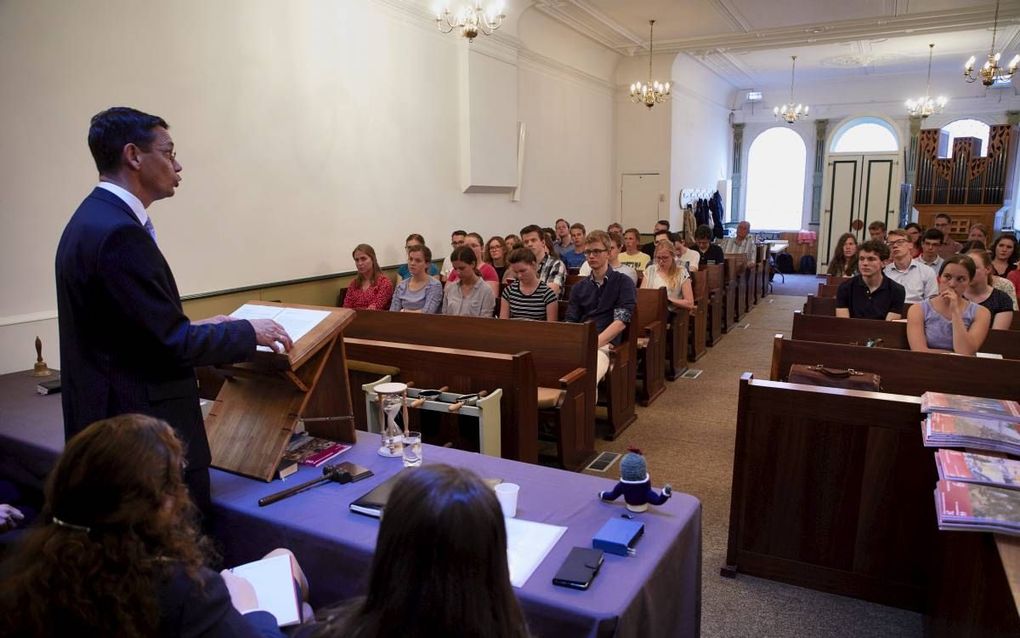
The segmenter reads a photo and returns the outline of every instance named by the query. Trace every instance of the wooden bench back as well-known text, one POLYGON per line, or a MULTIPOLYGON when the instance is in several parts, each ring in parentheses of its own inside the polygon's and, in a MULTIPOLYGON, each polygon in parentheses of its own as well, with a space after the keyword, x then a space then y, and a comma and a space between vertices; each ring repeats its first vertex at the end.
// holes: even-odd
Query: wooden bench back
POLYGON ((835 316, 836 304, 836 299, 833 297, 820 297, 813 295, 808 295, 803 308, 803 314, 808 315, 812 315, 835 316))
POLYGON ((852 278, 852 277, 843 276, 827 275, 825 283, 828 285, 833 285, 837 286, 848 280, 852 278))
POLYGON ((818 283, 818 289, 817 296, 825 298, 835 298, 840 284, 836 284, 818 283))
POLYGON ((595 354, 597 339, 593 324, 576 324, 557 322, 511 320, 453 316, 438 317, 413 313, 358 311, 355 320, 345 329, 344 336, 457 349, 478 350, 512 354, 531 350, 539 386, 559 387, 559 379, 577 367, 595 371, 595 354))
POLYGON ((881 393, 843 390, 755 380, 746 372, 740 380, 726 568, 812 588, 912 609, 923 609, 930 561, 939 532, 934 522, 932 491, 937 476, 931 450, 923 448, 920 435, 920 401, 916 398, 881 393))
POLYGON ((693 294, 695 303, 699 305, 707 298, 708 292, 708 274, 705 270, 700 270, 691 273, 693 294))
POLYGON ((708 264, 700 267, 698 272, 704 272, 706 276, 706 284, 709 291, 721 289, 723 287, 724 275, 724 265, 720 264, 708 264))
POLYGON ((834 368, 852 369, 879 374, 884 392, 915 396, 931 391, 1004 399, 1020 399, 1020 389, 1017 382, 1020 377, 1020 361, 1008 359, 999 360, 883 348, 869 348, 849 345, 785 339, 781 334, 775 335, 770 380, 781 381, 787 379, 792 364, 823 365, 834 368))
POLYGON ((643 334, 646 328, 655 321, 662 322, 665 326, 668 310, 668 301, 665 287, 655 289, 637 289, 637 319, 638 332, 643 334))
MULTIPOLYGON (((890 348, 909 349, 905 322, 898 321, 894 322, 821 316, 809 316, 795 311, 793 324, 792 339, 800 341, 814 341, 818 342, 862 345, 870 339, 882 339, 881 347, 890 348)), ((986 353, 998 354, 1007 359, 1020 360, 1020 335, 1010 330, 990 330, 984 343, 979 350, 986 353)))
POLYGON ((452 392, 472 393, 502 388, 503 394, 500 402, 501 422, 502 457, 537 464, 538 454, 537 384, 535 374, 535 365, 530 352, 510 354, 461 348, 448 348, 351 337, 345 334, 345 349, 350 358, 399 367, 402 381, 414 381, 418 389, 432 389, 447 385, 452 392))

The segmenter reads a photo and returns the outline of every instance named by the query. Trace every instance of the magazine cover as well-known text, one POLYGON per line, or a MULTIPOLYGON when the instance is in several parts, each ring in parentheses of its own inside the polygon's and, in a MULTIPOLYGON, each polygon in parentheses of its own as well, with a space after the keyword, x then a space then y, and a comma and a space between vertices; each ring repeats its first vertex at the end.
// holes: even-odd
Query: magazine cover
POLYGON ((996 450, 1020 456, 1020 425, 991 419, 977 418, 941 413, 931 413, 925 419, 925 445, 929 447, 960 447, 965 446, 996 450))
POLYGON ((283 457, 285 461, 295 462, 308 466, 317 467, 348 450, 352 446, 304 434, 293 437, 283 457))
POLYGON ((926 392, 922 397, 922 412, 944 412, 989 418, 1000 419, 1020 424, 1020 403, 1014 401, 931 392, 926 392))
POLYGON ((967 529, 980 529, 987 528, 1014 534, 1020 533, 1020 491, 960 482, 939 480, 936 490, 936 506, 940 527, 967 529))
POLYGON ((945 449, 940 449, 935 453, 935 457, 940 479, 984 484, 1013 489, 1020 489, 1020 461, 997 457, 945 449))

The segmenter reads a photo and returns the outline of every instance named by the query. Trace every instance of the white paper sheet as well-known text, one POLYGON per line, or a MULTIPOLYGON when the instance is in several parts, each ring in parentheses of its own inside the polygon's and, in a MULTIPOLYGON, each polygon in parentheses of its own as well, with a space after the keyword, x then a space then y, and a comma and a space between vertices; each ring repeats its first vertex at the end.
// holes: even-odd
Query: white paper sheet
POLYGON ((258 608, 273 613, 280 627, 296 624, 300 621, 299 611, 289 556, 278 555, 232 568, 233 573, 244 578, 250 582, 255 590, 258 601, 258 608))
MULTIPOLYGON (((229 315, 234 319, 273 319, 283 327, 291 338, 292 342, 296 342, 311 331, 325 318, 329 315, 328 311, 292 308, 284 308, 251 304, 245 304, 229 315)), ((268 352, 273 351, 267 346, 258 346, 258 350, 268 352)))
POLYGON ((508 545, 507 552, 511 583, 515 587, 522 587, 545 558, 567 529, 566 527, 558 526, 512 518, 505 518, 508 545))

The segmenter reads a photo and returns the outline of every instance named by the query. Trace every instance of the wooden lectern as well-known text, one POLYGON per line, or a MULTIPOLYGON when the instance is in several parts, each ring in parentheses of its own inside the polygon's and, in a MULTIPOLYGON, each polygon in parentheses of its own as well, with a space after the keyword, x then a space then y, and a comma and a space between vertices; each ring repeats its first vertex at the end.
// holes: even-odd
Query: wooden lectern
POLYGON ((351 444, 356 440, 342 329, 354 319, 354 311, 348 309, 255 301, 245 304, 271 313, 274 308, 319 311, 327 314, 309 332, 295 341, 289 353, 277 353, 259 350, 252 361, 223 367, 226 379, 205 421, 214 467, 271 482, 298 421, 303 421, 310 435, 351 444))

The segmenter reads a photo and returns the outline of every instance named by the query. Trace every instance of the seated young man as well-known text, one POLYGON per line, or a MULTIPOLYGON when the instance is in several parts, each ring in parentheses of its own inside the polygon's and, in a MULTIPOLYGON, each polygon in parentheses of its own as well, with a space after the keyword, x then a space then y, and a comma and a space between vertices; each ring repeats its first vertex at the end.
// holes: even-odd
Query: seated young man
POLYGON ((904 287, 891 279, 884 276, 882 263, 889 257, 889 250, 883 241, 873 240, 863 243, 858 250, 858 266, 859 274, 844 282, 838 287, 836 317, 884 320, 896 320, 902 318, 905 294, 904 287))
POLYGON ((597 375, 596 383, 601 380, 609 369, 609 346, 620 343, 621 335, 631 320, 636 306, 636 287, 629 277, 609 267, 609 253, 612 240, 605 231, 593 231, 585 237, 585 255, 592 273, 572 287, 565 321, 578 323, 592 320, 598 332, 597 375))
POLYGON ((695 240, 696 248, 700 256, 701 263, 710 264, 721 264, 725 261, 725 257, 722 248, 718 245, 712 243, 712 229, 707 225, 699 225, 695 231, 695 240))
POLYGON ((887 238, 886 235, 887 229, 886 225, 883 221, 877 220, 870 223, 868 227, 869 237, 872 240, 885 242, 887 238))
POLYGON ((573 243, 570 247, 565 249, 560 252, 560 257, 567 268, 573 269, 580 268, 583 263, 585 263, 584 244, 586 233, 586 229, 584 225, 580 223, 575 223, 570 226, 570 237, 573 243))
POLYGON ((909 303, 919 303, 939 293, 935 272, 929 267, 912 257, 912 246, 905 231, 901 229, 891 229, 887 235, 892 260, 884 269, 883 274, 903 286, 906 292, 905 301, 909 303))
POLYGON ((922 263, 930 267, 935 273, 939 273, 944 262, 944 258, 940 256, 939 251, 943 245, 945 237, 942 231, 936 228, 932 228, 925 231, 922 236, 921 248, 921 252, 918 258, 922 263))
POLYGON ((668 233, 670 229, 670 221, 664 219, 656 221, 653 231, 653 241, 645 244, 641 246, 641 251, 648 256, 651 261, 654 257, 656 241, 655 237, 661 233, 665 232, 668 233))
MULTIPOLYGON (((539 226, 532 224, 521 229, 521 239, 525 247, 532 251, 538 264, 538 278, 544 282, 555 292, 558 298, 561 293, 566 277, 566 268, 563 262, 550 254, 544 239, 543 231, 539 226)), ((508 271, 507 278, 512 274, 508 271)))

